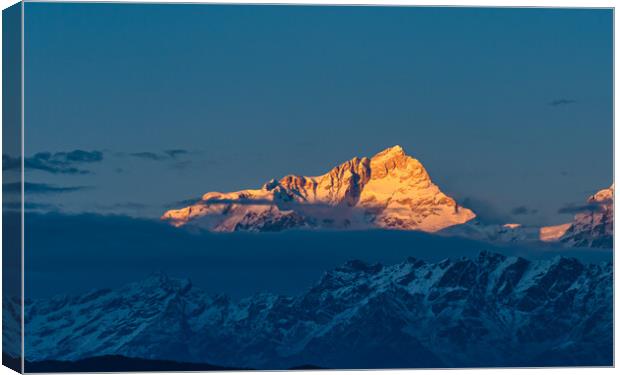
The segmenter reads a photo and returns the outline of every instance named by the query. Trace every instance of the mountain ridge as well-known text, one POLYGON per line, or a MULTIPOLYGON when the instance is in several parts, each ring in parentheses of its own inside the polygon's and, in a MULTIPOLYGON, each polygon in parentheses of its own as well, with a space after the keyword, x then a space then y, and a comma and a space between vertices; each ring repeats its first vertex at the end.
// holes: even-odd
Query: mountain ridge
POLYGON ((292 297, 263 293, 237 300, 221 295, 207 294, 185 279, 172 278, 163 273, 157 273, 144 280, 113 290, 98 290, 80 295, 26 301, 26 332, 29 339, 26 356, 29 361, 56 360, 72 361, 94 356, 113 355, 150 359, 214 363, 220 366, 264 369, 289 368, 304 363, 327 368, 533 366, 559 364, 610 365, 612 358, 612 263, 586 264, 573 258, 559 257, 549 260, 531 261, 482 251, 476 256, 429 262, 411 257, 400 263, 389 265, 353 260, 324 273, 318 281, 304 292, 292 297), (553 352, 553 361, 545 356, 553 352))
POLYGON ((186 207, 166 211, 160 218, 175 226, 189 225, 217 232, 234 232, 241 231, 268 232, 292 229, 313 229, 360 230, 377 228, 384 229, 414 230, 468 238, 497 243, 557 243, 566 247, 588 247, 611 248, 613 244, 613 207, 614 185, 599 191, 587 199, 587 203, 571 222, 553 226, 527 226, 516 223, 490 224, 481 221, 472 210, 462 207, 452 198, 443 193, 433 182, 421 162, 405 153, 403 148, 397 145, 383 150, 371 157, 355 157, 336 166, 323 175, 315 176, 287 175, 279 179, 271 179, 259 189, 250 189, 227 193, 209 192, 203 195, 200 200, 186 207))

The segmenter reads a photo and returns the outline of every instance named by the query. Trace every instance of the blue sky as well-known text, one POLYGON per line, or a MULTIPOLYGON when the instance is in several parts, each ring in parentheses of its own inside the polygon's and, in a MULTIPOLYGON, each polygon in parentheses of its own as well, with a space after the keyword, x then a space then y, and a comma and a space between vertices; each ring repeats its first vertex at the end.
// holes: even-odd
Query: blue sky
POLYGON ((37 185, 30 204, 80 212, 121 213, 154 218, 176 203, 215 190, 226 191, 258 187, 271 178, 290 174, 317 175, 354 156, 368 156, 397 143, 426 166, 433 180, 448 194, 490 220, 538 224, 566 222, 571 215, 557 213, 565 205, 582 203, 588 194, 611 184, 613 159, 612 84, 612 10, 366 7, 251 6, 27 3, 25 9, 25 92, 26 156, 47 152, 31 159, 26 181, 37 185), (75 150, 86 150, 87 154, 69 154, 75 150))

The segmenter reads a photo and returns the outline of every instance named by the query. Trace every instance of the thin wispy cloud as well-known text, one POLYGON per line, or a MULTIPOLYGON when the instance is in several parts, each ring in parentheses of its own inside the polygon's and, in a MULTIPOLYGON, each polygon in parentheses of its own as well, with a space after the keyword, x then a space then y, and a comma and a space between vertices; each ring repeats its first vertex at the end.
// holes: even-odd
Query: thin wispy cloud
POLYGON ((164 205, 165 208, 175 208, 182 207, 194 204, 202 200, 202 196, 198 196, 196 197, 190 198, 182 200, 175 201, 164 205))
MULTIPOLYGON (((25 182, 24 187, 25 193, 36 194, 43 194, 66 193, 79 191, 84 190, 91 189, 91 187, 85 186, 60 186, 42 183, 31 183, 25 182)), ((21 192, 22 187, 20 182, 15 182, 11 183, 3 183, 3 192, 8 194, 12 194, 21 192)))
POLYGON ((78 149, 70 152, 58 152, 52 155, 54 159, 64 159, 65 162, 81 162, 86 163, 99 162, 103 160, 103 153, 100 151, 86 151, 78 149))
POLYGON ((548 103, 550 106, 555 107, 568 105, 576 103, 576 100, 564 98, 558 98, 560 99, 556 99, 548 103))
POLYGON ((188 154, 188 151, 183 149, 174 149, 170 150, 166 150, 163 152, 172 158, 176 158, 178 156, 188 154))
POLYGON ((164 155, 157 154, 152 152, 137 152, 135 153, 131 153, 128 155, 138 158, 156 161, 164 160, 168 158, 164 155))
POLYGON ((603 201, 601 202, 592 203, 584 205, 580 205, 568 204, 558 210, 558 214, 575 214, 587 212, 595 212, 601 210, 604 206, 604 205, 612 203, 611 201, 603 201))
MULTIPOLYGON (((51 204, 36 202, 24 202, 24 210, 42 210, 46 211, 57 210, 57 206, 51 204)), ((3 209, 10 210, 21 210, 22 207, 21 202, 3 202, 3 209)))
POLYGON ((128 155, 132 157, 148 160, 157 161, 164 161, 176 159, 181 156, 189 153, 189 151, 182 149, 169 149, 171 150, 166 150, 159 152, 146 151, 129 153, 128 155))

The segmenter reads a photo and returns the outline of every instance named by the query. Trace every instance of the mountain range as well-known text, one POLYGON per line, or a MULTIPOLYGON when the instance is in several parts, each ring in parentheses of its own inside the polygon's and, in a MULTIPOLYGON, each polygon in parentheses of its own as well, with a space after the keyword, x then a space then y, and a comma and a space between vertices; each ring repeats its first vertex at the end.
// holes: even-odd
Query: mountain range
POLYGON ((476 220, 460 225, 451 226, 441 231, 440 234, 500 243, 544 243, 557 244, 565 247, 600 248, 613 249, 614 197, 614 185, 612 184, 609 188, 603 189, 588 198, 585 206, 577 207, 578 211, 571 222, 550 226, 535 227, 511 223, 500 225, 488 225, 476 220))
POLYGON ((251 231, 260 232, 293 229, 367 229, 374 228, 422 231, 494 242, 550 242, 572 247, 600 247, 611 248, 613 244, 613 206, 614 184, 589 198, 582 212, 577 213, 572 222, 553 226, 533 227, 510 222, 502 225, 483 223, 473 211, 460 205, 452 198, 443 193, 432 181, 424 166, 416 159, 406 154, 399 145, 380 152, 372 157, 354 158, 333 168, 324 175, 312 177, 290 175, 269 181, 260 188, 227 193, 208 192, 192 205, 167 211, 160 217, 177 227, 189 225, 220 232, 251 231))
MULTIPOLYGON (((587 264, 572 258, 559 257, 536 261, 484 252, 477 256, 429 263, 412 257, 393 265, 372 264, 354 259, 326 273, 312 286, 296 296, 284 296, 265 293, 237 300, 221 295, 211 295, 192 285, 190 280, 173 278, 161 273, 114 290, 97 290, 81 295, 25 300, 26 359, 31 362, 73 361, 110 356, 209 364, 235 368, 282 369, 300 366, 315 366, 323 368, 356 368, 610 365, 613 359, 612 263, 587 264)), ((18 314, 5 302, 4 313, 17 318, 18 314)))

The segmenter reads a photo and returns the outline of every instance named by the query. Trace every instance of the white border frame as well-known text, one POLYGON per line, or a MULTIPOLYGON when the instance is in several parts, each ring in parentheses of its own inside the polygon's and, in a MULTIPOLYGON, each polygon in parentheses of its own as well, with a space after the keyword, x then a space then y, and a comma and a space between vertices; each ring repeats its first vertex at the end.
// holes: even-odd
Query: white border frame
MULTIPOLYGON (((493 0, 479 0, 475 1, 459 0, 442 1, 424 0, 390 0, 384 1, 374 0, 320 0, 308 1, 298 0, 280 1, 248 0, 192 1, 159 0, 141 1, 136 0, 118 1, 106 1, 88 0, 70 1, 22 0, 22 64, 24 60, 24 2, 69 2, 92 3, 158 3, 181 4, 260 4, 283 5, 312 5, 319 6, 323 5, 364 6, 403 6, 476 7, 513 8, 531 7, 535 8, 544 7, 573 8, 616 8, 616 0, 591 0, 587 1, 571 0, 505 0, 501 1, 493 0)), ((542 371, 555 374, 574 374, 615 373, 615 368, 551 368, 463 369, 393 370, 324 370, 318 371, 308 370, 303 372, 320 375, 348 375, 368 371, 376 371, 387 372, 397 375, 411 374, 414 370, 416 374, 444 374, 463 373, 474 374, 481 371, 487 374, 532 374, 532 371, 542 371)), ((620 331, 615 318, 619 311, 618 300, 615 293, 618 289, 619 281, 615 276, 617 270, 614 250, 614 361, 619 358, 620 351, 616 341, 620 331)), ((613 115, 614 125, 614 182, 619 168, 615 151, 618 135, 615 131, 615 108, 618 103, 615 92, 617 78, 615 74, 616 58, 616 43, 618 32, 615 26, 615 10, 614 13, 614 111, 613 115)), ((21 235, 22 243, 22 302, 24 298, 24 182, 23 174, 24 161, 22 156, 22 210, 21 219, 22 231, 21 235)), ((24 155, 24 70, 22 65, 22 97, 21 101, 22 109, 22 143, 21 148, 24 155)), ((2 10, 18 2, 13 0, 0 0, 2 10)), ((22 353, 24 350, 24 307, 22 303, 22 353)), ((15 373, 6 367, 0 366, 0 375, 15 373)), ((247 371, 241 372, 229 371, 220 373, 234 375, 247 373, 247 371)), ((261 373, 275 374, 283 371, 261 371, 261 373)), ((166 372, 170 374, 183 374, 187 372, 166 372)), ((618 220, 618 214, 616 210, 614 220, 618 220)), ((24 359, 22 355, 22 372, 24 359)), ((2 22, 0 16, 0 31, 2 22)), ((0 37, 0 51, 2 41, 0 37)), ((0 277, 0 291, 2 281, 0 277)), ((0 111, 2 105, 0 100, 0 111)), ((0 58, 0 68, 2 63, 0 58)))

